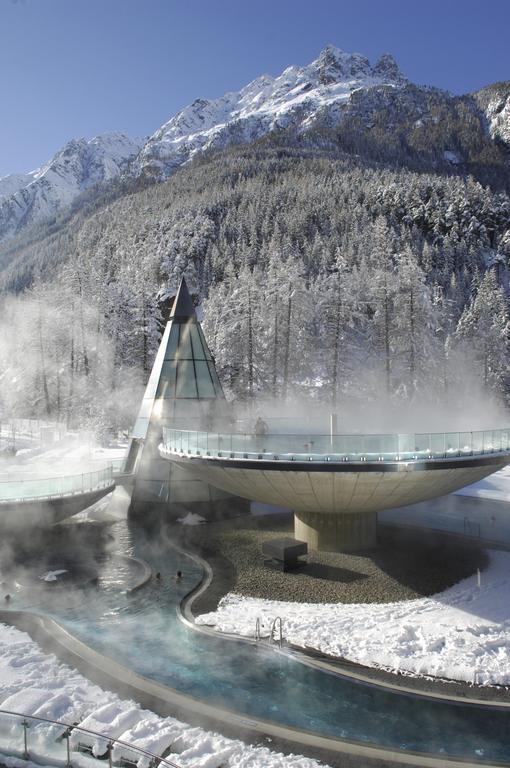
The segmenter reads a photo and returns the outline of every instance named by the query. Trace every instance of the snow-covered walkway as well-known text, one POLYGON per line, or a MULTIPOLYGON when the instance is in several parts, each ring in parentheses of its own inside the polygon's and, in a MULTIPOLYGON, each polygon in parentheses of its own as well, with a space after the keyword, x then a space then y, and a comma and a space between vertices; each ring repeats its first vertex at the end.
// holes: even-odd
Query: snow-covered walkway
MULTIPOLYGON (((28 635, 16 629, 0 624, 0 708, 70 723, 78 722, 86 728, 110 735, 141 748, 159 754, 172 743, 170 759, 185 768, 275 768, 319 768, 319 763, 311 759, 293 755, 286 756, 262 747, 252 747, 235 740, 188 725, 169 717, 164 718, 141 708, 132 701, 125 701, 93 684, 77 672, 62 664, 52 655, 44 653, 28 635)), ((28 732, 32 749, 37 751, 38 745, 43 755, 42 734, 47 732, 46 728, 37 725, 28 732)), ((10 729, 0 716, 0 756, 4 743, 9 744, 13 737, 10 729)), ((106 745, 96 738, 90 745, 96 754, 103 754, 106 745)), ((16 744, 21 745, 22 731, 18 723, 16 727, 16 744)), ((20 765, 20 761, 4 759, 5 764, 20 765)), ((119 748, 114 748, 114 760, 120 757, 119 748)))
POLYGON ((244 597, 231 593, 222 600, 217 611, 197 617, 197 623, 214 627, 219 631, 249 636, 254 636, 256 620, 260 618, 263 632, 268 632, 274 617, 282 616, 284 636, 289 642, 368 666, 418 675, 429 675, 483 685, 510 684, 510 552, 489 551, 490 565, 482 574, 479 588, 476 575, 433 597, 389 604, 307 604, 272 601, 244 597))

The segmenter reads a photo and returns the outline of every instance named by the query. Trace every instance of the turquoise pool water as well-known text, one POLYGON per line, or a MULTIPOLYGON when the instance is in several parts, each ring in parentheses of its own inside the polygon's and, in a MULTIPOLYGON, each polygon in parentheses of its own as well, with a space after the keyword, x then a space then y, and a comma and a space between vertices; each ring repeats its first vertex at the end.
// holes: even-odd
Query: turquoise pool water
MULTIPOLYGON (((86 643, 139 673, 183 692, 250 717, 265 719, 329 736, 358 741, 373 745, 483 761, 494 760, 510 763, 510 714, 493 709, 451 704, 388 691, 346 679, 308 666, 291 657, 263 646, 247 645, 205 635, 190 629, 178 619, 176 609, 182 598, 201 578, 201 570, 191 559, 172 548, 171 543, 158 534, 149 535, 131 523, 121 522, 107 528, 112 540, 102 544, 112 551, 144 558, 161 577, 131 595, 123 593, 124 577, 120 572, 117 580, 112 572, 97 586, 68 592, 65 599, 61 588, 41 592, 34 603, 29 590, 19 590, 11 608, 25 608, 50 614, 86 643), (178 569, 185 575, 180 583, 173 578, 178 569)), ((73 539, 72 546, 79 546, 79 540, 73 539)))

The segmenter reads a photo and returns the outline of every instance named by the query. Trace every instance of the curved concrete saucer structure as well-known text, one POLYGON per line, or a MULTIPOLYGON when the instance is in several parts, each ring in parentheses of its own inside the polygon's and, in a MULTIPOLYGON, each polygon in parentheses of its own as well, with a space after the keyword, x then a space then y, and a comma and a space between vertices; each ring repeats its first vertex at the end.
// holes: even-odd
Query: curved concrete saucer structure
POLYGON ((296 538, 307 542, 310 548, 333 551, 353 551, 376 546, 376 513, 380 510, 408 505, 446 494, 477 481, 510 463, 510 429, 473 432, 383 435, 263 435, 212 433, 165 428, 160 455, 181 467, 192 471, 193 475, 222 490, 253 500, 286 507, 294 510, 296 538))
POLYGON ((0 529, 5 527, 9 529, 48 525, 65 519, 87 508, 112 491, 115 486, 112 466, 75 475, 60 476, 51 478, 38 478, 0 481, 0 529))

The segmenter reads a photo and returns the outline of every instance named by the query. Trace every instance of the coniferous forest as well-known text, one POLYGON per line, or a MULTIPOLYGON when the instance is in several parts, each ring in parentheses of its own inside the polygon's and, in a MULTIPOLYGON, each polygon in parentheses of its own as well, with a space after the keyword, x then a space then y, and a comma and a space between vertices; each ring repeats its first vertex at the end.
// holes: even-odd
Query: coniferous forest
POLYGON ((182 274, 197 299, 205 333, 227 392, 243 401, 266 396, 284 400, 295 393, 332 405, 350 397, 442 400, 472 386, 505 402, 510 394, 509 351, 508 262, 510 254, 510 199, 499 183, 483 185, 476 177, 442 169, 418 169, 408 164, 322 148, 319 134, 313 146, 291 146, 279 137, 202 156, 160 184, 141 179, 84 196, 70 211, 0 247, 4 295, 1 312, 1 406, 4 414, 56 418, 103 433, 130 426, 161 335, 164 298, 175 291, 182 274))

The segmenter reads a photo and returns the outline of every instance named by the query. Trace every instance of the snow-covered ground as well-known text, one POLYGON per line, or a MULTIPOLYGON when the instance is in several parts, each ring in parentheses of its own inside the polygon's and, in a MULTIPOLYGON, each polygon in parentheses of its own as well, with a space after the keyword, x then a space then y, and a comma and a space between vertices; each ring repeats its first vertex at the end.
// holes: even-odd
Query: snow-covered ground
POLYGON ((98 446, 93 438, 85 433, 67 433, 58 440, 58 433, 55 433, 55 440, 45 445, 34 439, 29 447, 20 449, 13 457, 0 457, 0 480, 55 477, 97 470, 106 467, 110 464, 119 462, 125 455, 127 448, 127 442, 118 441, 107 447, 98 446))
POLYGON ((481 574, 480 587, 476 575, 462 581, 453 587, 432 597, 388 604, 306 604, 272 601, 244 597, 231 593, 222 600, 217 611, 198 617, 197 623, 214 627, 220 631, 253 637, 257 618, 261 620, 262 634, 268 633, 274 618, 279 615, 283 620, 283 634, 288 641, 302 647, 308 647, 367 666, 416 675, 428 675, 483 685, 510 684, 510 552, 490 551, 490 566, 481 574))
MULTIPOLYGON (((320 764, 309 758, 272 752, 267 747, 254 747, 183 723, 171 717, 162 718, 150 711, 142 709, 132 701, 121 700, 113 693, 103 690, 69 667, 60 663, 54 656, 44 653, 28 635, 14 628, 0 624, 0 709, 8 710, 72 723, 77 721, 86 728, 109 735, 138 747, 159 754, 172 744, 172 753, 168 758, 184 768, 219 768, 223 766, 242 768, 317 768, 320 764)), ((29 730, 29 747, 32 754, 43 760, 48 748, 55 748, 56 731, 49 741, 47 726, 36 726, 29 730)), ((8 752, 7 744, 20 753, 22 748, 22 730, 18 722, 10 727, 5 717, 0 717, 0 754, 8 752)), ((105 752, 105 740, 92 738, 90 744, 94 754, 99 756, 105 752)), ((122 756, 133 757, 117 744, 113 756, 116 761, 122 756)), ((71 744, 77 741, 86 742, 86 737, 71 736, 71 744)), ((147 768, 143 759, 138 768, 147 768)), ((77 755, 72 760, 77 764, 77 755)))
POLYGON ((510 501, 510 466, 507 466, 499 471, 485 478, 478 482, 457 491, 457 495, 472 496, 472 497, 492 499, 498 501, 510 501))
POLYGON ((206 519, 200 515, 195 513, 190 512, 183 517, 176 519, 180 524, 188 526, 194 526, 202 524, 206 522, 206 519))

